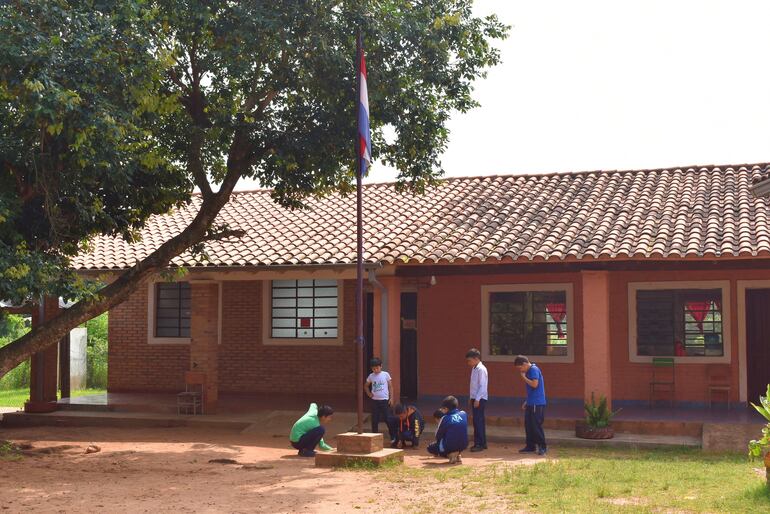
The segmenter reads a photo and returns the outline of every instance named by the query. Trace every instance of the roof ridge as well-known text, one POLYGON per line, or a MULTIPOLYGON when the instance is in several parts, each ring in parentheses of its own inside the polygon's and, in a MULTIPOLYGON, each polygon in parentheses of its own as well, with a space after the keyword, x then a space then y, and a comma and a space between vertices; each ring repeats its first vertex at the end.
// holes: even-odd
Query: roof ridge
MULTIPOLYGON (((541 173, 528 172, 524 173, 502 173, 487 175, 467 175, 438 178, 439 182, 464 181, 476 179, 489 180, 504 178, 545 178, 557 176, 579 176, 595 174, 610 174, 653 173, 667 171, 689 171, 700 172, 704 170, 711 171, 718 169, 722 170, 731 169, 738 170, 743 168, 750 170, 758 167, 763 169, 770 167, 770 160, 760 162, 736 164, 710 164, 679 166, 673 166, 654 168, 608 169, 569 171, 557 171, 541 173)), ((255 188, 245 190, 233 191, 233 194, 271 193, 274 189, 266 188, 255 188)), ((364 184, 364 189, 395 185, 398 181, 387 181, 364 184)), ((193 193, 198 196, 201 193, 193 193)))

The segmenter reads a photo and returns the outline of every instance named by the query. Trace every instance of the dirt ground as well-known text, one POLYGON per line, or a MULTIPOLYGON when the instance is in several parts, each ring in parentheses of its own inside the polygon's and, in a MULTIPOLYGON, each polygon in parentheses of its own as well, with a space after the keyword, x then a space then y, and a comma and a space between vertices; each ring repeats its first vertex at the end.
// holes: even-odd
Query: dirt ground
MULTIPOLYGON (((37 427, 25 429, 0 429, 0 439, 32 446, 20 460, 0 460, 0 507, 3 512, 255 512, 288 513, 301 512, 336 513, 363 510, 367 512, 439 512, 475 510, 472 496, 451 484, 429 478, 417 481, 388 480, 388 472, 316 469, 312 459, 299 458, 282 436, 187 428, 145 428, 37 427), (213 459, 234 459, 240 464, 209 463, 213 459), (101 450, 87 455, 85 449, 93 443, 101 450)), ((539 462, 539 458, 520 458, 513 447, 494 445, 486 453, 464 453, 464 466, 483 466, 496 464, 523 465, 539 462)), ((419 450, 407 450, 405 466, 435 469, 446 466, 445 461, 429 457, 422 446, 419 450)), ((504 499, 487 498, 487 508, 506 512, 504 499)))

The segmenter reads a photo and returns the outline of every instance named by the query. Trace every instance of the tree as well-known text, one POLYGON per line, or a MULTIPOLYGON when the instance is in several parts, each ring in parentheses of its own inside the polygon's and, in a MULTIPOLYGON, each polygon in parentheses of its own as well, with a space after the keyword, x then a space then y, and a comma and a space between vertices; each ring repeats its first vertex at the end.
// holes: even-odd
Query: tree
POLYGON ((273 190, 273 199, 286 207, 302 208, 305 197, 349 190, 354 173, 355 105, 354 47, 357 29, 365 35, 369 76, 373 157, 399 169, 399 186, 419 193, 441 175, 440 156, 449 138, 445 124, 452 110, 465 111, 473 107, 472 82, 500 59, 489 41, 507 36, 507 28, 493 16, 478 18, 471 13, 472 0, 386 0, 358 1, 284 0, 231 2, 194 0, 34 0, 0 5, 0 222, 0 297, 20 303, 48 295, 80 299, 75 305, 0 350, 0 376, 35 352, 55 343, 69 329, 117 305, 149 278, 167 267, 171 259, 189 248, 200 250, 207 240, 239 236, 214 221, 240 177, 252 177, 273 190), (199 188, 203 203, 191 224, 104 288, 85 281, 68 269, 69 258, 87 249, 89 240, 100 234, 134 240, 149 217, 189 202, 194 186, 199 188))

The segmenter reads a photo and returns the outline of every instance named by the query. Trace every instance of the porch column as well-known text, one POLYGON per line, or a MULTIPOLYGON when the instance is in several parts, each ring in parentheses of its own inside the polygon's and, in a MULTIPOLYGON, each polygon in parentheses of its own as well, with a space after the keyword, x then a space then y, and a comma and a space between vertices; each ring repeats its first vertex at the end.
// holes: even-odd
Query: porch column
POLYGON ((388 335, 387 348, 382 356, 384 363, 384 370, 389 372, 392 378, 392 383, 394 391, 394 402, 400 401, 400 330, 401 332, 400 304, 401 288, 400 277, 390 276, 385 276, 380 278, 380 282, 384 285, 387 290, 388 298, 388 309, 387 320, 381 320, 388 324, 388 335))
POLYGON ((581 271, 582 281, 583 337, 584 397, 589 400, 593 392, 597 397, 604 394, 611 405, 612 384, 611 379, 611 361, 610 350, 611 346, 610 321, 609 276, 608 271, 581 271))
POLYGON ((216 412, 218 397, 218 356, 219 334, 219 292, 220 284, 215 282, 202 282, 190 281, 191 291, 190 370, 204 375, 202 381, 204 413, 209 414, 216 412))
MULTIPOLYGON (((30 376, 30 398, 24 408, 25 412, 50 412, 56 410, 58 378, 58 366, 59 344, 54 344, 46 349, 36 353, 31 357, 30 376)), ((59 311, 59 298, 47 297, 43 301, 43 305, 38 305, 32 313, 32 326, 37 326, 54 317, 59 311)))

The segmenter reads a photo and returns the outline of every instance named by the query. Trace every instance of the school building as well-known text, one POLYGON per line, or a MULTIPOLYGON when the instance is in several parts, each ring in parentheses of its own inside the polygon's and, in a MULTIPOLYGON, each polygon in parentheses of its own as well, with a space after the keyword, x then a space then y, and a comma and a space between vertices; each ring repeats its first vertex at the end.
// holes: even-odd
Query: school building
MULTIPOLYGON (((652 398, 684 408, 729 400, 733 405, 757 399, 770 380, 770 203, 753 191, 765 176, 765 164, 644 170, 451 178, 419 195, 397 192, 391 183, 368 185, 364 190, 367 356, 382 356, 399 396, 409 398, 467 394, 469 372, 463 357, 469 347, 480 347, 490 372, 490 394, 496 398, 522 397, 523 386, 511 363, 516 354, 526 354, 543 368, 550 402, 581 402, 593 393, 607 396, 616 404, 647 404, 652 398)), ((317 398, 327 395, 356 395, 355 304, 355 195, 308 199, 308 209, 293 211, 276 206, 267 190, 234 193, 218 220, 246 232, 242 239, 207 243, 208 260, 202 263, 186 253, 173 261, 188 272, 175 282, 159 276, 109 313, 109 392, 177 392, 185 389, 185 372, 196 371, 204 380, 208 406, 213 410, 220 395, 288 393, 317 398)), ((138 244, 101 237, 75 264, 82 273, 110 277, 133 264, 184 227, 197 211, 199 197, 189 207, 150 220, 138 244)))

